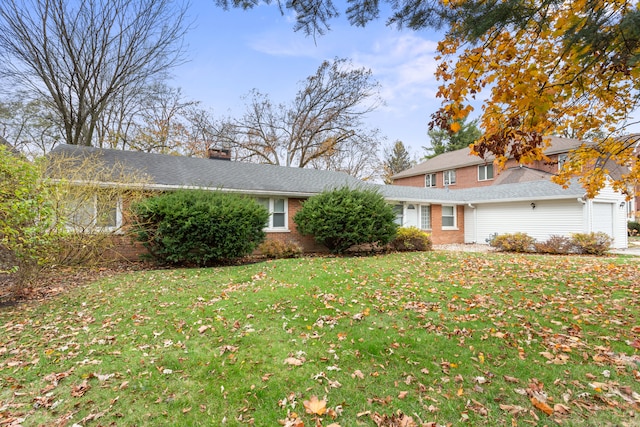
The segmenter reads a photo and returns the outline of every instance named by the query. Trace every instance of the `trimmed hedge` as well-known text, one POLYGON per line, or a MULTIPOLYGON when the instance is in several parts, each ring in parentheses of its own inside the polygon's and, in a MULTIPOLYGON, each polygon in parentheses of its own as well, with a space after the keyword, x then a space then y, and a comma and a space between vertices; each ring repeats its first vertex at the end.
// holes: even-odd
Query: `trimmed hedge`
POLYGON ((353 189, 342 187, 342 188, 324 192, 310 198, 303 203, 302 207, 294 217, 299 233, 313 236, 316 241, 325 245, 332 253, 343 253, 354 245, 369 244, 385 245, 396 235, 397 226, 394 222, 395 216, 392 208, 377 191, 353 189))
POLYGON ((218 262, 249 255, 265 238, 264 228, 269 216, 268 211, 252 199, 234 194, 196 190, 181 190, 149 198, 132 206, 134 217, 133 231, 155 259, 162 263, 207 265, 218 262))

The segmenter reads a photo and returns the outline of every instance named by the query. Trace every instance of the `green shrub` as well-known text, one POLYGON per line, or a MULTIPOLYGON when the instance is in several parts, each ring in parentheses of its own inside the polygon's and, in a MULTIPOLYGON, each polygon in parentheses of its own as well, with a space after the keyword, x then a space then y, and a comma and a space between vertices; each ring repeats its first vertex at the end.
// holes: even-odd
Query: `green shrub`
POLYGON ((576 233, 571 235, 573 245, 574 245, 578 253, 584 254, 603 255, 607 253, 611 246, 613 239, 607 234, 602 232, 592 233, 576 233))
POLYGON ((142 242, 154 258, 163 263, 205 265, 250 254, 265 238, 264 227, 269 215, 266 209, 252 199, 232 194, 216 192, 182 190, 150 198, 133 205, 133 229, 138 240, 142 242))
POLYGON ((19 284, 24 284, 32 278, 43 264, 47 263, 56 250, 53 242, 56 232, 60 230, 50 198, 50 189, 47 182, 43 177, 41 162, 32 162, 8 150, 4 145, 0 145, 0 251, 4 253, 0 267, 0 273, 5 272, 15 273, 19 284))
POLYGON ((535 251, 539 253, 554 254, 568 254, 575 251, 575 248, 571 239, 565 236, 557 235, 551 235, 546 241, 542 242, 535 242, 535 251))
POLYGON ((308 199, 296 214, 294 220, 300 233, 313 236, 317 242, 323 244, 334 253, 343 253, 353 245, 372 244, 386 245, 395 235, 398 226, 394 223, 395 215, 392 208, 377 191, 369 190, 360 190, 343 187, 338 189, 321 193, 308 199))
POLYGON ((400 227, 397 232, 395 238, 391 241, 390 246, 393 250, 400 251, 428 251, 432 249, 432 242, 430 236, 430 234, 421 230, 416 227, 400 227))
POLYGON ((628 236, 636 236, 640 235, 640 223, 634 221, 630 221, 629 220, 627 230, 628 228, 628 236))
POLYGON ((294 258, 300 256, 302 253, 302 248, 294 242, 285 242, 274 240, 267 240, 258 246, 258 252, 265 256, 267 258, 273 259, 290 258, 294 258))
POLYGON ((500 251, 525 253, 528 252, 534 252, 535 248, 535 239, 525 233, 518 232, 513 234, 508 233, 494 236, 490 242, 490 245, 500 251))

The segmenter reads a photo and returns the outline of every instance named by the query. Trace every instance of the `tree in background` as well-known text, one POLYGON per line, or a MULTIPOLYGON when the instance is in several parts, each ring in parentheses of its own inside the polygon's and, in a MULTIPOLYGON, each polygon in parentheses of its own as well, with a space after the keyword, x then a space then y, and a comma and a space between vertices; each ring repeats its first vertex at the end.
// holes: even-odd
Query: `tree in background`
POLYGON ((385 147, 384 151, 383 170, 383 179, 385 184, 392 184, 393 180, 390 178, 396 174, 412 167, 414 163, 411 159, 410 155, 402 141, 398 140, 390 147, 385 147))
POLYGON ((463 120, 457 120, 456 133, 449 129, 442 129, 438 128, 429 130, 428 133, 431 143, 431 147, 422 147, 427 153, 424 158, 428 159, 444 153, 468 147, 481 137, 482 133, 478 126, 478 119, 467 123, 464 118, 463 120))
MULTIPOLYGON (((324 61, 313 76, 308 76, 291 104, 274 105, 267 95, 255 90, 250 93, 246 112, 242 118, 222 120, 216 124, 215 138, 222 144, 234 150, 237 158, 254 162, 297 167, 318 167, 344 171, 351 160, 360 159, 360 164, 375 160, 370 156, 361 156, 362 153, 376 153, 379 142, 378 130, 364 129, 362 118, 380 104, 378 93, 378 83, 372 80, 371 71, 361 68, 354 68, 346 59, 336 59, 332 62, 324 61)), ((358 171, 366 169, 361 165, 347 168, 360 177, 358 171)))
POLYGON ((5 0, 0 5, 0 71, 14 85, 32 94, 32 98, 45 101, 61 122, 66 144, 93 145, 97 126, 101 116, 115 100, 134 94, 154 80, 166 78, 167 71, 182 61, 182 40, 185 33, 185 6, 176 4, 170 0, 120 0, 77 2, 68 2, 64 0, 5 0))
POLYGON ((603 1, 516 0, 498 3, 466 0, 447 4, 448 11, 464 18, 452 25, 446 37, 439 45, 440 64, 435 75, 443 82, 438 94, 443 100, 443 106, 434 117, 433 123, 442 128, 452 128, 451 121, 466 118, 472 109, 471 103, 486 86, 492 87, 484 103, 481 119, 484 134, 473 146, 473 153, 483 157, 494 155, 502 166, 510 156, 524 163, 537 160, 547 160, 544 150, 548 143, 547 136, 570 133, 580 140, 604 131, 604 136, 573 151, 555 181, 564 185, 577 176, 591 197, 605 185, 608 165, 630 167, 630 172, 621 176, 613 185, 617 189, 625 192, 640 179, 640 164, 633 153, 640 136, 624 137, 625 130, 629 125, 630 114, 640 106, 640 9, 637 2, 603 1))
MULTIPOLYGON (((473 109, 472 105, 484 88, 491 88, 480 118, 483 135, 474 145, 472 152, 482 157, 494 154, 502 165, 510 156, 524 163, 545 158, 544 151, 548 136, 569 133, 581 139, 603 130, 606 136, 574 151, 556 181, 564 185, 573 177, 578 177, 590 196, 603 187, 608 171, 603 165, 611 164, 631 169, 613 184, 616 189, 625 191, 640 180, 640 164, 634 154, 640 135, 625 135, 632 124, 631 114, 640 107, 640 8, 637 1, 593 0, 406 0, 401 2, 386 0, 392 9, 387 23, 417 29, 447 27, 446 35, 438 47, 440 63, 435 74, 442 82, 437 95, 443 99, 443 106, 433 117, 433 125, 456 132, 458 121, 467 118, 473 109)), ((277 3, 281 9, 295 12, 295 29, 315 36, 330 29, 329 22, 340 14, 333 1, 325 0, 302 0, 291 2, 268 0, 277 3)), ((346 15, 352 25, 364 26, 380 16, 381 2, 354 0, 347 3, 346 15)), ((216 0, 218 6, 251 8, 261 4, 256 0, 216 0)))

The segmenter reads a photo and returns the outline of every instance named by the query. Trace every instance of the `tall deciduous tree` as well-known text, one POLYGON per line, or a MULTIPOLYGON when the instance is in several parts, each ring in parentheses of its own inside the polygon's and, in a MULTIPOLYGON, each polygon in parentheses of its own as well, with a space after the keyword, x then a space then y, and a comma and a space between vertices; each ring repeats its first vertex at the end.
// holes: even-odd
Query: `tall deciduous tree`
POLYGON ((35 94, 34 98, 46 99, 63 124, 65 139, 68 144, 93 145, 96 127, 101 116, 115 99, 137 91, 156 78, 161 78, 182 59, 182 40, 185 33, 185 6, 170 0, 93 0, 74 2, 63 0, 4 0, 0 5, 0 72, 18 86, 35 94))
POLYGON ((431 147, 422 147, 427 153, 426 158, 431 158, 444 153, 468 147, 481 137, 482 133, 477 125, 479 121, 475 120, 468 122, 465 120, 457 120, 456 133, 449 129, 431 129, 427 132, 431 142, 431 147))
POLYGON ((216 138, 218 142, 234 149, 237 158, 262 163, 299 167, 319 167, 337 170, 351 170, 357 177, 362 177, 357 171, 365 169, 357 165, 346 166, 352 161, 358 159, 364 162, 372 161, 371 156, 361 156, 377 152, 379 138, 377 129, 368 129, 363 126, 363 117, 379 105, 378 84, 372 79, 370 70, 355 68, 345 59, 337 59, 332 62, 326 61, 321 64, 315 74, 307 78, 291 104, 274 105, 267 95, 255 90, 250 93, 246 112, 241 119, 229 119, 218 122, 216 126, 216 138))
POLYGON ((384 149, 383 172, 383 179, 386 184, 390 184, 394 181, 390 177, 413 166, 413 162, 410 155, 402 141, 398 140, 397 139, 391 148, 388 147, 384 149))
POLYGON ((570 133, 581 139, 604 131, 604 137, 573 151, 556 181, 564 185, 573 177, 579 177, 590 197, 602 188, 610 168, 627 167, 631 169, 613 184, 615 188, 624 191, 636 184, 640 176, 640 165, 633 151, 639 137, 623 137, 632 112, 640 107, 640 6, 637 1, 592 0, 514 0, 502 3, 464 0, 446 4, 452 12, 465 18, 453 24, 445 39, 439 44, 440 62, 436 74, 443 82, 438 94, 444 100, 442 108, 434 117, 434 123, 443 128, 451 128, 452 121, 463 119, 473 110, 471 103, 484 88, 491 90, 484 102, 481 123, 485 134, 473 145, 473 152, 483 157, 493 153, 503 165, 509 156, 523 162, 545 159, 546 136, 554 134, 570 133), (471 18, 477 23, 476 28, 470 25, 471 18))
MULTIPOLYGON (((437 75, 443 82, 438 94, 443 100, 443 106, 433 119, 435 125, 454 130, 456 121, 466 118, 472 110, 471 104, 483 89, 490 92, 484 104, 480 122, 484 134, 474 146, 474 152, 482 157, 493 153, 501 163, 510 155, 523 162, 543 159, 547 135, 571 134, 583 139, 603 131, 604 137, 575 151, 557 178, 557 182, 566 184, 570 178, 578 176, 591 196, 602 187, 609 171, 604 165, 624 166, 631 170, 615 182, 615 187, 624 191, 640 179, 640 165, 634 152, 640 137, 624 135, 631 124, 632 113, 640 108, 640 3, 635 0, 386 0, 392 10, 387 23, 417 29, 447 27, 446 38, 439 44, 440 60, 437 75)), ((321 34, 330 28, 329 23, 340 12, 331 0, 299 0, 295 1, 267 0, 278 4, 282 11, 295 11, 297 29, 313 35, 321 34)), ((362 26, 380 17, 381 1, 349 0, 345 13, 351 24, 362 26)), ((251 8, 261 3, 256 0, 214 0, 223 7, 251 8)))

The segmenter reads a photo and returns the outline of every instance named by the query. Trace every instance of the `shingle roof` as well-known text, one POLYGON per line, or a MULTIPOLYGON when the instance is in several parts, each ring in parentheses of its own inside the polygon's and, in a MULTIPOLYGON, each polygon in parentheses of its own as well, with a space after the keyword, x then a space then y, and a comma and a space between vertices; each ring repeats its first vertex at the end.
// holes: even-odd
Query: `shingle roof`
POLYGON ((353 188, 367 188, 379 191, 387 200, 445 204, 459 204, 506 201, 581 197, 585 191, 576 183, 566 190, 548 180, 496 185, 484 187, 455 190, 388 185, 365 183, 344 173, 331 171, 298 168, 158 154, 67 145, 58 145, 49 155, 81 156, 96 156, 106 164, 118 164, 144 174, 149 183, 148 187, 160 189, 191 187, 210 189, 217 189, 254 194, 264 194, 296 196, 303 197, 314 195, 328 189, 346 186, 353 188))
MULTIPOLYGON (((392 176, 392 179, 396 179, 408 177, 468 166, 489 163, 495 158, 492 156, 487 158, 486 160, 471 154, 469 148, 464 148, 456 151, 447 152, 427 160, 413 167, 392 176)), ((550 137, 550 144, 544 152, 549 155, 567 152, 580 146, 584 141, 568 138, 550 137)))
POLYGON ((60 154, 68 156, 96 156, 107 165, 119 164, 126 168, 130 168, 143 175, 151 188, 168 188, 193 187, 255 193, 312 195, 328 189, 347 185, 352 187, 362 185, 362 181, 341 172, 308 169, 200 158, 147 153, 143 152, 118 150, 68 145, 59 145, 50 154, 54 156, 60 154))

